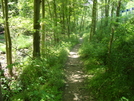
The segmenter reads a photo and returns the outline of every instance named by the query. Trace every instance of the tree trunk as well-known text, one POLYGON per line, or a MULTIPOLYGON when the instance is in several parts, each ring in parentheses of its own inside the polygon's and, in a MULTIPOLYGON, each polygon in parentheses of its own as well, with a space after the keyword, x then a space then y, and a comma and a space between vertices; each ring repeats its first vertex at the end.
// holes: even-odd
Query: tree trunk
MULTIPOLYGON (((65 22, 65 2, 62 2, 62 9, 61 7, 62 11, 62 24, 61 22, 62 26, 62 34, 65 34, 65 25, 66 27, 65 22)), ((64 36, 65 38, 65 35, 64 36)))
POLYGON ((109 12, 109 8, 110 0, 105 0, 105 15, 106 19, 105 26, 108 26, 108 22, 109 12))
MULTIPOLYGON (((9 28, 8 17, 8 0, 3 0, 5 1, 2 0, 2 3, 3 15, 5 26, 5 35, 6 49, 6 54, 7 64, 8 66, 12 64, 12 44, 10 34, 9 28)), ((9 70, 9 74, 12 76, 13 76, 12 67, 9 67, 8 70, 9 70)))
MULTIPOLYGON (((46 53, 45 52, 45 27, 44 23, 41 25, 42 29, 42 54, 46 53)), ((46 18, 45 17, 45 0, 42 0, 42 19, 46 18)))
POLYGON ((54 26, 55 28, 56 27, 55 29, 54 27, 54 41, 57 42, 55 43, 59 42, 59 34, 57 32, 57 18, 58 20, 57 15, 57 13, 56 0, 53 0, 54 12, 54 20, 53 18, 54 22, 54 26))
POLYGON ((108 54, 108 66, 107 71, 109 72, 113 71, 113 67, 110 65, 112 65, 111 62, 112 62, 111 58, 112 48, 114 36, 114 28, 111 28, 111 37, 109 41, 108 54))
POLYGON ((119 0, 118 3, 117 7, 116 16, 117 17, 116 22, 119 22, 120 13, 121 3, 122 0, 119 0))
POLYGON ((92 38, 93 34, 95 34, 96 30, 96 22, 97 18, 96 20, 97 10, 97 0, 94 0, 93 3, 92 16, 92 20, 90 34, 90 41, 92 38))
POLYGON ((70 38, 71 30, 71 26, 70 28, 71 24, 70 26, 71 22, 70 24, 71 20, 70 22, 71 18, 71 1, 68 1, 69 8, 67 10, 67 26, 68 34, 68 38, 70 38))
POLYGON ((39 20, 40 18, 40 2, 42 1, 38 0, 34 0, 34 22, 33 27, 35 32, 33 34, 33 58, 37 58, 38 57, 39 59, 40 55, 40 32, 39 34, 40 26, 39 20))

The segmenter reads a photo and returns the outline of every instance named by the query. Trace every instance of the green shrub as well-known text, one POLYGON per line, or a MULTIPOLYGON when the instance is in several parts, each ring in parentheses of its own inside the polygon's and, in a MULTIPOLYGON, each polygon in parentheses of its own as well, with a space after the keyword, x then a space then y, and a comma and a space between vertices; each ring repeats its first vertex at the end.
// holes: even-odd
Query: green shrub
POLYGON ((18 85, 18 88, 20 89, 15 89, 16 86, 15 86, 14 87, 12 95, 13 95, 10 99, 13 101, 19 101, 17 100, 24 101, 22 100, 39 101, 60 101, 62 98, 62 94, 64 83, 63 71, 63 67, 67 58, 68 53, 70 48, 74 45, 75 42, 71 43, 71 40, 66 42, 64 41, 60 43, 55 45, 56 46, 51 47, 51 45, 47 47, 47 51, 45 55, 45 56, 40 59, 33 60, 29 59, 30 60, 25 61, 23 65, 21 65, 22 70, 20 75, 18 79, 15 84, 16 85, 18 85))
MULTIPOLYGON (((131 19, 127 22, 122 24, 120 23, 116 29, 115 27, 115 30, 113 42, 111 51, 110 58, 109 57, 108 48, 110 37, 110 35, 103 34, 100 39, 98 34, 94 35, 93 40, 92 42, 87 42, 87 40, 85 41, 84 42, 80 50, 81 57, 83 58, 84 64, 88 74, 93 76, 89 76, 88 81, 88 88, 91 93, 91 97, 92 96, 98 101, 133 101, 134 99, 133 95, 134 91, 134 86, 133 88, 134 82, 134 74, 133 76, 134 70, 134 43, 133 38, 134 36, 133 19, 131 19), (111 69, 113 70, 109 69, 109 71, 107 71, 107 68, 113 68, 111 69)), ((109 30, 105 31, 108 32, 108 31, 109 30)))

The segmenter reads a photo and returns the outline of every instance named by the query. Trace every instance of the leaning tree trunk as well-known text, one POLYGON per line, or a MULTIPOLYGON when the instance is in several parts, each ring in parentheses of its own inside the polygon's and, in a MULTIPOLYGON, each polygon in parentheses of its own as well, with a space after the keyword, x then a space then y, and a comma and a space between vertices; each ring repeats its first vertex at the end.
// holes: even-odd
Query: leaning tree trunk
MULTIPOLYGON (((8 17, 8 0, 3 0, 5 1, 2 0, 2 3, 3 15, 5 27, 5 35, 6 49, 6 54, 7 64, 8 66, 12 64, 12 44, 10 34, 9 28, 8 17)), ((12 77, 12 74, 13 76, 12 67, 7 68, 9 69, 9 73, 12 77)))
POLYGON ((37 58, 38 57, 39 59, 40 55, 40 32, 39 34, 40 26, 39 20, 40 18, 40 2, 42 1, 38 0, 34 0, 34 24, 33 25, 35 33, 34 31, 33 36, 33 58, 37 58))

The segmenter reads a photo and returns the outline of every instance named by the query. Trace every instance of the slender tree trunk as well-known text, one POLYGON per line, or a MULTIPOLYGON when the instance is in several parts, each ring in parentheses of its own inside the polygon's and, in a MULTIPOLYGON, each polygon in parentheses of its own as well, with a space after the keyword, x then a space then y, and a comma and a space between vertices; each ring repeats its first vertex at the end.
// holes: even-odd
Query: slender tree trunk
MULTIPOLYGON (((0 82, 0 101, 3 101, 2 93, 1 84, 1 80, 0 82)), ((3 16, 3 18, 5 14, 4 11, 4 7, 3 0, 1 0, 2 6, 3 16)), ((0 73, 1 75, 2 73, 1 74, 2 71, 2 66, 0 62, 0 73)), ((0 80, 2 76, 0 75, 0 80)))
POLYGON ((5 1, 1 0, 2 7, 0 8, 2 8, 3 18, 5 18, 5 7, 4 2, 5 1))
MULTIPOLYGON (((113 20, 114 14, 114 12, 115 2, 112 2, 111 15, 111 22, 113 22, 114 18, 113 20)), ((112 23, 110 23, 110 29, 112 27, 112 23)))
POLYGON ((56 43, 59 41, 59 34, 57 32, 57 18, 58 20, 57 16, 57 13, 56 0, 53 0, 54 10, 54 20, 53 18, 54 22, 54 26, 55 28, 56 27, 55 29, 54 27, 54 40, 56 43))
POLYGON ((71 1, 68 1, 69 8, 67 10, 68 14, 67 12, 67 24, 68 36, 70 39, 70 35, 71 31, 70 33, 71 29, 70 31, 71 27, 70 29, 71 24, 70 26, 71 14, 71 1))
MULTIPOLYGON (((8 17, 8 0, 3 0, 5 1, 2 0, 2 3, 3 15, 5 26, 5 38, 6 42, 5 40, 6 44, 6 53, 7 65, 11 65, 12 63, 12 44, 10 34, 9 28, 8 17)), ((9 74, 12 76, 13 76, 12 67, 9 67, 8 70, 9 70, 9 74)))
POLYGON ((40 26, 39 20, 40 18, 40 2, 42 1, 38 0, 34 0, 34 22, 33 27, 35 31, 33 34, 33 58, 41 57, 40 56, 40 32, 39 34, 40 26))
POLYGON ((111 62, 112 61, 111 58, 112 48, 114 36, 114 28, 111 28, 111 37, 109 41, 108 54, 108 67, 107 71, 109 72, 113 71, 113 67, 110 65, 112 65, 111 62))
POLYGON ((106 19, 105 26, 108 26, 108 22, 109 12, 109 8, 110 0, 105 0, 105 17, 106 19))
MULTIPOLYGON (((62 9, 61 7, 62 11, 62 34, 65 34, 65 2, 62 2, 62 9)), ((65 35, 64 36, 65 38, 65 35)))
POLYGON ((94 0, 93 3, 92 16, 92 20, 90 34, 90 41, 92 38, 93 34, 95 34, 96 30, 96 22, 97 18, 96 20, 97 15, 96 17, 97 13, 97 0, 94 0))
POLYGON ((115 6, 113 1, 112 5, 111 14, 111 18, 115 17, 114 16, 114 8, 115 6))
POLYGON ((100 7, 101 14, 101 18, 100 21, 101 19, 99 29, 100 35, 100 39, 102 39, 102 35, 104 34, 104 28, 103 30, 104 26, 105 21, 104 23, 104 18, 102 18, 104 15, 104 8, 102 7, 100 7))
POLYGON ((84 16, 85 16, 83 11, 82 15, 83 14, 81 18, 80 25, 80 30, 79 28, 80 33, 82 30, 83 32, 85 27, 84 22, 84 16))
POLYGON ((118 3, 117 7, 116 16, 117 17, 116 22, 119 22, 120 12, 121 4, 122 0, 119 0, 118 3))
MULTIPOLYGON (((42 30, 42 54, 46 53, 45 52, 45 27, 44 22, 41 26, 42 30)), ((45 0, 42 0, 42 19, 46 18, 45 17, 45 0)))

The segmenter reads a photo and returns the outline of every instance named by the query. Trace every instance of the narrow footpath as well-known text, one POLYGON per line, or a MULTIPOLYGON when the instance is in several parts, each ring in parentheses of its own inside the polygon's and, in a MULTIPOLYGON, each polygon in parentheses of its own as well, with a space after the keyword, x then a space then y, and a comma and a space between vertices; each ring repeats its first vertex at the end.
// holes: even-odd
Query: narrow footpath
POLYGON ((91 101, 88 92, 85 88, 85 82, 86 76, 83 71, 82 65, 82 61, 81 63, 80 58, 78 52, 79 49, 81 44, 77 44, 70 52, 69 57, 68 55, 68 60, 65 67, 65 87, 64 92, 63 101, 91 101))

